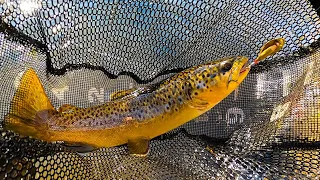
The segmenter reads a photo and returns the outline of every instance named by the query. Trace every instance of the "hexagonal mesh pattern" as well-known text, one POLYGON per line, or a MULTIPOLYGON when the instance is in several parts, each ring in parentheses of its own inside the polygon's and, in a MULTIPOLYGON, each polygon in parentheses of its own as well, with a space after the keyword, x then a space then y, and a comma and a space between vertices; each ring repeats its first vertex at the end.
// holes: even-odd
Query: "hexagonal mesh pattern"
POLYGON ((48 143, 15 134, 0 127, 0 179, 250 179, 320 179, 319 163, 320 121, 320 68, 319 18, 309 2, 304 0, 286 1, 227 0, 223 1, 128 1, 124 0, 96 1, 63 1, 58 0, 38 1, 5 1, 0 1, 1 24, 0 29, 0 83, 2 90, 0 97, 0 122, 4 119, 23 72, 29 67, 34 68, 38 75, 53 106, 57 108, 64 104, 72 104, 80 108, 105 103, 113 92, 160 81, 178 71, 190 66, 231 55, 239 55, 248 56, 251 60, 256 56, 261 45, 268 40, 277 37, 285 37, 287 46, 280 53, 254 67, 238 90, 205 114, 175 130, 152 140, 150 154, 145 158, 129 156, 127 146, 99 149, 86 154, 75 153, 57 143, 48 143))
POLYGON ((28 138, 22 138, 12 133, 1 130, 0 144, 1 148, 0 167, 0 178, 3 179, 74 179, 85 179, 91 176, 91 173, 89 169, 89 162, 80 157, 75 153, 71 153, 63 152, 63 149, 57 145, 53 144, 49 144, 28 138))
POLYGON ((288 43, 280 54, 286 54, 295 50, 300 46, 307 46, 319 38, 320 23, 316 13, 307 1, 271 1, 261 2, 253 0, 247 1, 226 0, 222 2, 214 1, 168 1, 164 2, 152 1, 85 1, 81 2, 71 1, 38 1, 32 0, 28 6, 17 1, 4 1, 0 7, 3 21, 30 37, 39 41, 47 46, 50 58, 47 63, 50 73, 61 74, 72 67, 76 68, 82 66, 101 69, 110 75, 127 74, 134 74, 138 76, 137 80, 148 81, 158 75, 179 68, 184 68, 210 60, 233 55, 241 55, 254 58, 262 44, 268 40, 277 37, 284 37, 288 43))

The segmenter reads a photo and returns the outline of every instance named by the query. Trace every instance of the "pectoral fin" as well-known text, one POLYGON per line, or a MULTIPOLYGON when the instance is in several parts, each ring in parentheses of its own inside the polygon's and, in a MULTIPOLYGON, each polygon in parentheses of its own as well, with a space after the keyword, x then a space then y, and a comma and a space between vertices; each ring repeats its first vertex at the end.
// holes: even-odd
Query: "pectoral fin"
POLYGON ((188 102, 188 105, 193 108, 200 110, 203 110, 207 108, 209 104, 208 102, 198 98, 193 97, 191 101, 188 102))
POLYGON ((149 145, 150 139, 144 138, 140 138, 138 139, 130 139, 128 142, 128 146, 129 152, 131 155, 138 156, 146 156, 148 154, 149 150, 149 145))

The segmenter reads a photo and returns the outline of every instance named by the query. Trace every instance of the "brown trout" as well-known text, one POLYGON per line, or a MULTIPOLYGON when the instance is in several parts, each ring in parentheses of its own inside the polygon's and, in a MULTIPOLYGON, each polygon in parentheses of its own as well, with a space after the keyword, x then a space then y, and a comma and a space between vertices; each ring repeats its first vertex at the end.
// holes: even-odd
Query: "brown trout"
POLYGON ((148 144, 151 139, 167 132, 201 115, 216 105, 234 91, 245 78, 249 72, 250 68, 246 67, 247 57, 240 56, 226 58, 200 65, 187 69, 156 85, 149 85, 144 88, 134 89, 128 92, 118 94, 113 100, 101 105, 85 108, 81 108, 70 105, 63 105, 57 111, 53 106, 48 98, 42 85, 34 70, 30 68, 24 73, 19 86, 12 100, 9 112, 5 118, 4 127, 25 136, 29 136, 49 142, 62 141, 72 144, 78 144, 87 145, 95 148, 106 147, 110 147, 127 144, 131 154, 146 154, 148 151, 148 144))

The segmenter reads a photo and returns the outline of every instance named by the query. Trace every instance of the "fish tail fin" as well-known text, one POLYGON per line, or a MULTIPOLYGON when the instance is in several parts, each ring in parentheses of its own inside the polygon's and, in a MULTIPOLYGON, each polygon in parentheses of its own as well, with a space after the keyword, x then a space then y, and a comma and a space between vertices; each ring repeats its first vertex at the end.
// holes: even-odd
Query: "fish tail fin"
POLYGON ((50 140, 50 135, 48 129, 48 121, 53 115, 57 113, 47 96, 43 87, 36 73, 33 69, 29 68, 24 74, 21 79, 20 83, 11 102, 9 112, 5 118, 4 124, 4 128, 11 130, 22 135, 29 136, 43 140, 50 140))

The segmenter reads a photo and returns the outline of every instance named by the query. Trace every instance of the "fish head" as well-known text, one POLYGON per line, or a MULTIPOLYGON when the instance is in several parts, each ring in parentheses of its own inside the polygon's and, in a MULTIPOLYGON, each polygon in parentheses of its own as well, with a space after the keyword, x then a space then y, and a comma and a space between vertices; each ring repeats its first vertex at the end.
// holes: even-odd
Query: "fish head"
POLYGON ((233 57, 221 59, 221 60, 199 66, 194 72, 191 78, 191 89, 189 93, 191 101, 194 100, 207 103, 211 107, 215 105, 225 98, 238 87, 248 74, 251 68, 247 67, 248 57, 238 56, 237 57, 233 57))

